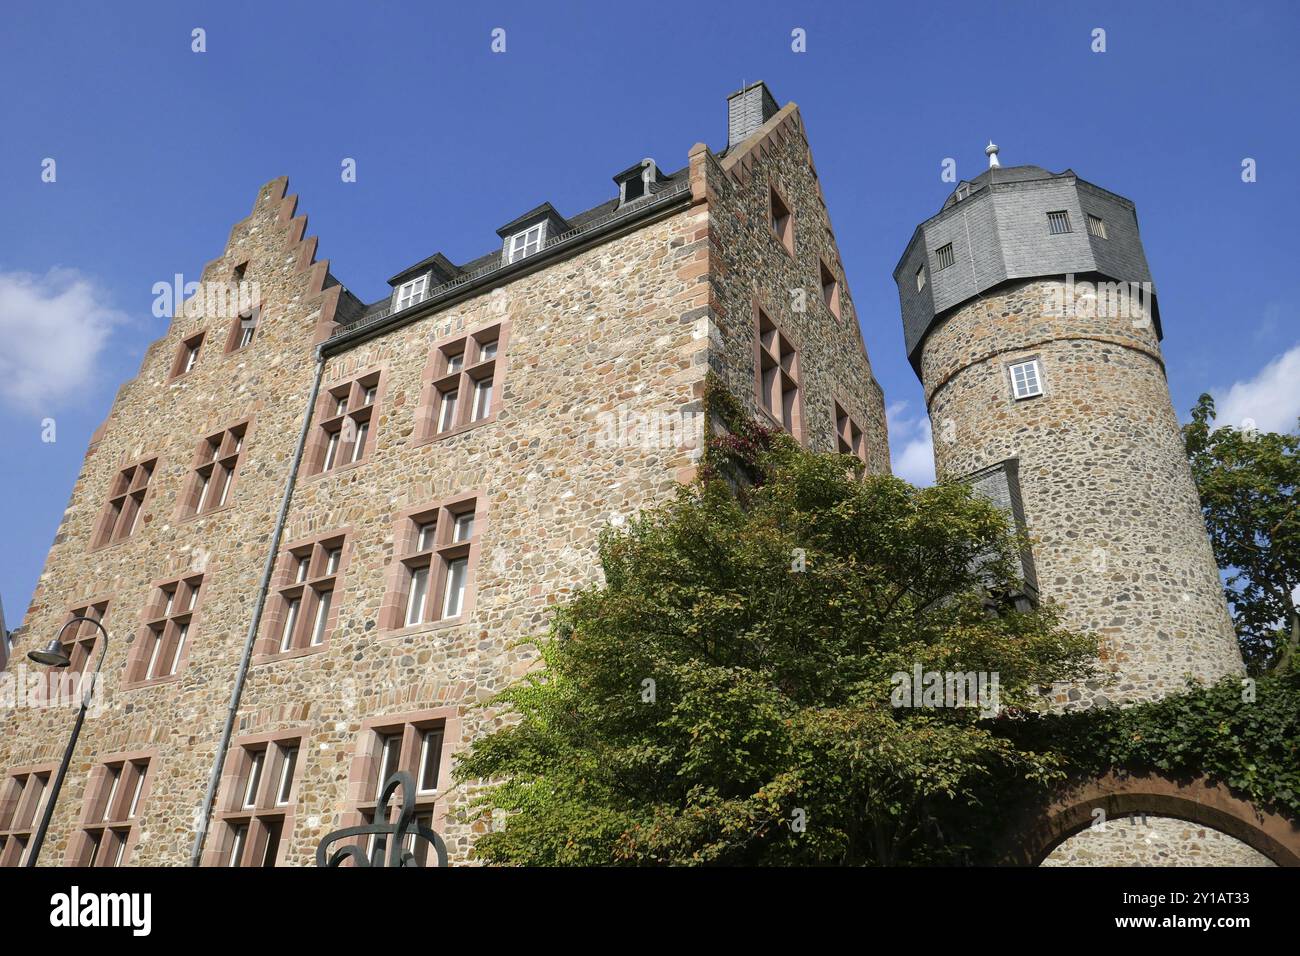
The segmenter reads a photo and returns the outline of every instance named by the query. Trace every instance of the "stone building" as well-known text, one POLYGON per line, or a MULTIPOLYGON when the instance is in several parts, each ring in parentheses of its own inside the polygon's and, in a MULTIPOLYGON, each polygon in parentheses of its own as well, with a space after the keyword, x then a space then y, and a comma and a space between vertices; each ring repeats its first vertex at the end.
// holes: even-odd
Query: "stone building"
MULTIPOLYGON (((917 227, 895 270, 908 357, 924 387, 939 477, 966 479, 1007 506, 1033 543, 1025 559, 1028 592, 1061 605, 1067 626, 1099 635, 1103 675, 1083 686, 1061 685, 1053 689, 1053 704, 1061 709, 1153 699, 1182 689, 1188 677, 1209 681, 1244 671, 1169 392, 1160 347, 1161 317, 1132 202, 1078 177, 1072 170, 1054 174, 1036 166, 1001 167, 990 144, 990 169, 958 185, 937 213, 917 227)), ((1139 826, 1084 831, 1063 843, 1047 862, 1259 863, 1265 858, 1230 836, 1153 814, 1139 826)))
MULTIPOLYGON (((483 257, 459 265, 437 252, 394 274, 391 295, 368 306, 347 290, 321 260, 282 178, 265 184, 162 337, 153 343, 94 436, 16 643, 10 673, 75 616, 102 621, 110 636, 101 681, 103 711, 88 718, 38 862, 44 865, 310 864, 324 834, 374 814, 377 780, 398 768, 414 775, 419 817, 444 835, 452 862, 463 862, 486 822, 459 818, 470 795, 448 775, 453 755, 499 722, 483 703, 535 663, 523 640, 543 632, 552 606, 598 574, 594 554, 599 531, 662 499, 693 473, 702 435, 701 393, 711 369, 747 407, 817 450, 849 450, 878 473, 889 470, 883 397, 871 371, 802 120, 794 103, 779 108, 761 82, 729 97, 726 149, 693 146, 683 164, 631 163, 593 209, 569 214, 545 202, 498 229, 483 257)), ((0 717, 0 864, 17 865, 27 856, 73 716, 68 707, 20 707, 0 717)), ((62 633, 72 672, 92 672, 98 628, 79 622, 62 633)))

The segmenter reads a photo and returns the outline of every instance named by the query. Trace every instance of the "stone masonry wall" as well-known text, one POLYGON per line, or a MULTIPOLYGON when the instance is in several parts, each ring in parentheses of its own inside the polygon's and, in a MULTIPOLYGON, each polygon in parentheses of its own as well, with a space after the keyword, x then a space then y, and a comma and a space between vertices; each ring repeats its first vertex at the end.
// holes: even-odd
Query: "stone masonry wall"
MULTIPOLYGON (((600 579, 595 550, 599 531, 662 499, 693 473, 707 345, 697 320, 707 303, 705 206, 673 214, 332 357, 323 372, 324 389, 362 370, 382 370, 383 383, 365 459, 316 477, 302 470, 281 544, 339 529, 347 532, 347 556, 335 598, 335 623, 321 647, 289 659, 254 660, 233 736, 304 731, 295 802, 278 857, 285 865, 308 865, 324 832, 339 826, 355 793, 350 774, 363 722, 435 708, 449 715, 448 754, 500 722, 482 703, 526 671, 534 650, 513 644, 544 632, 550 609, 580 585, 600 579), (391 581, 395 520, 403 509, 477 490, 481 550, 473 573, 476 604, 465 623, 381 632, 378 624, 391 581), (416 419, 426 361, 434 341, 508 320, 509 340, 498 359, 497 414, 489 421, 440 440, 416 442, 416 419)), ((124 752, 153 754, 151 775, 128 864, 185 864, 312 380, 314 343, 328 335, 338 287, 324 290, 327 264, 313 262, 280 180, 262 189, 252 216, 234 228, 226 253, 207 267, 203 279, 225 279, 248 256, 246 279, 261 286, 262 315, 253 345, 224 356, 231 319, 185 314, 149 349, 138 377, 124 385, 87 458, 31 606, 13 667, 56 631, 69 608, 107 595, 106 625, 113 637, 104 670, 105 712, 88 720, 40 862, 64 864, 85 803, 87 775, 103 758, 124 752), (141 616, 158 582, 198 571, 205 576, 185 662, 175 679, 132 689, 122 687, 128 657, 144 629, 141 616), (204 436, 250 418, 231 503, 208 517, 175 519, 204 436), (113 479, 123 466, 152 454, 160 458, 139 524, 130 538, 93 551, 90 538, 113 479), (204 327, 209 331, 195 371, 168 382, 181 341, 204 327)), ((0 726, 0 769, 58 761, 73 714, 66 709, 7 711, 0 726)), ((439 823, 455 863, 469 859, 472 836, 487 824, 458 819, 469 795, 454 789, 440 803, 439 823)), ((210 862, 230 835, 215 817, 206 846, 210 862)), ((273 627, 270 600, 260 634, 273 627)))
POLYGON ((805 444, 811 451, 836 451, 833 402, 839 400, 863 431, 869 471, 889 473, 889 457, 883 393, 873 376, 803 125, 796 106, 789 104, 771 118, 761 129, 718 161, 710 154, 692 157, 705 168, 710 209, 711 302, 710 364, 744 406, 759 417, 755 385, 755 304, 759 304, 797 348, 801 367, 800 385, 805 444), (773 186, 793 212, 794 255, 789 254, 771 227, 769 203, 773 186), (823 261, 839 280, 839 316, 823 302, 819 265, 823 261))
MULTIPOLYGON (((99 598, 109 601, 104 623, 112 636, 103 671, 104 711, 87 719, 40 861, 45 866, 65 863, 74 829, 82 814, 87 773, 106 756, 153 750, 152 782, 141 813, 138 841, 127 861, 144 864, 186 862, 217 739, 311 380, 313 338, 328 322, 338 291, 322 293, 327 264, 312 262, 313 240, 302 240, 306 218, 292 218, 295 198, 284 199, 284 179, 261 188, 251 215, 233 227, 224 255, 203 269, 203 282, 228 282, 236 265, 248 258, 245 281, 260 288, 262 309, 255 341, 243 350, 223 353, 235 316, 199 311, 177 315, 165 335, 148 347, 138 376, 124 384, 89 449, 26 616, 9 672, 35 672, 25 653, 54 637, 69 609, 99 598), (204 574, 200 603, 184 666, 173 680, 134 689, 122 688, 127 661, 143 631, 142 615, 157 582, 200 571, 204 574), (209 434, 245 419, 250 421, 232 495, 227 507, 199 518, 179 519, 179 504, 189 483, 199 443, 209 434), (118 543, 92 550, 92 534, 117 473, 125 466, 150 455, 159 458, 135 532, 118 543), (208 332, 195 369, 169 381, 181 341, 200 330, 208 332)), ((73 708, 0 710, 0 769, 58 761, 72 726, 73 708)))
MULTIPOLYGON (((364 370, 382 369, 382 396, 370 455, 360 464, 302 480, 295 495, 285 536, 290 541, 346 527, 351 551, 337 595, 338 620, 319 652, 254 666, 241 708, 240 733, 260 733, 308 722, 312 748, 300 772, 298 820, 283 859, 286 865, 308 865, 321 836, 344 823, 351 761, 365 720, 437 708, 455 708, 460 734, 444 743, 454 752, 500 725, 502 718, 482 705, 533 665, 535 650, 517 643, 545 633, 552 608, 580 586, 600 580, 596 549, 599 532, 667 496, 691 467, 692 447, 661 446, 639 427, 644 422, 696 411, 704 376, 704 341, 682 316, 697 307, 703 285, 688 267, 698 252, 699 212, 686 211, 393 331, 328 360, 324 386, 364 370), (381 614, 395 557, 394 521, 402 510, 478 490, 476 525, 482 546, 474 573, 477 604, 466 623, 384 630, 381 614), (443 439, 420 443, 415 422, 425 364, 434 342, 508 320, 510 336, 498 360, 500 407, 495 420, 443 439), (616 422, 633 423, 621 435, 616 422)), ((440 826, 454 864, 469 860, 473 836, 488 824, 460 819, 472 790, 449 787, 440 826)))
POLYGON ((938 475, 960 477, 1008 458, 1017 457, 1025 511, 1042 597, 1063 604, 1067 625, 1097 633, 1108 679, 1055 689, 1054 704, 1063 709, 1152 698, 1181 689, 1188 674, 1208 682, 1243 669, 1169 395, 1157 339, 1144 314, 1090 316, 1085 313, 1061 317, 1046 314, 1061 282, 1035 280, 1014 284, 959 308, 929 334, 922 354, 922 374, 935 441, 938 475), (1036 356, 1041 361, 1044 396, 1013 400, 1007 366, 1036 356))
POLYGON ((1068 866, 1276 866, 1271 860, 1237 838, 1219 831, 1175 818, 1141 815, 1108 821, 1104 830, 1086 829, 1063 841, 1040 865, 1053 867, 1068 866))

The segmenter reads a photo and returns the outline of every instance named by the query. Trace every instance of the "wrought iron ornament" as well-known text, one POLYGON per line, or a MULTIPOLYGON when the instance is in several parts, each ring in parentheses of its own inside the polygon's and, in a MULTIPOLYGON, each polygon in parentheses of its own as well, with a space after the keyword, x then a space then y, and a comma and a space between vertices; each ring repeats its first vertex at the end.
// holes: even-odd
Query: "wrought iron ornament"
POLYGON ((377 804, 374 824, 342 828, 326 835, 316 849, 316 863, 318 867, 338 867, 348 860, 358 867, 421 867, 415 854, 404 846, 406 835, 412 835, 417 841, 422 839, 433 847, 437 867, 448 866, 445 842, 437 833, 415 822, 414 783, 410 774, 399 770, 385 781, 377 804), (375 836, 369 858, 362 846, 350 843, 331 852, 327 848, 331 844, 354 836, 375 836), (389 802, 399 786, 402 792, 402 804, 396 823, 389 823, 389 802))

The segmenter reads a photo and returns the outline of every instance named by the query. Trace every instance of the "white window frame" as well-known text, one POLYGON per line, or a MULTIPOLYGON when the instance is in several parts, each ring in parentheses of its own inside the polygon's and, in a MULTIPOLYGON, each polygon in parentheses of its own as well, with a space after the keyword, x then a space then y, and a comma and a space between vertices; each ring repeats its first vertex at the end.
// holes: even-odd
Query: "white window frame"
POLYGON ((1026 361, 1014 363, 1008 366, 1013 398, 1017 400, 1021 400, 1044 395, 1041 365, 1038 359, 1034 358, 1026 361), (1028 370, 1018 376, 1019 370, 1028 370))
POLYGON ((293 776, 296 771, 296 764, 301 755, 299 745, 280 745, 281 755, 281 771, 276 793, 275 806, 287 806, 292 792, 293 776))
POLYGON ((546 241, 547 235, 547 223, 543 221, 509 237, 505 243, 506 264, 509 264, 536 253, 542 249, 546 241))
POLYGON ((429 273, 424 274, 399 285, 394 294, 394 311, 399 312, 423 301, 427 296, 429 289, 429 273))

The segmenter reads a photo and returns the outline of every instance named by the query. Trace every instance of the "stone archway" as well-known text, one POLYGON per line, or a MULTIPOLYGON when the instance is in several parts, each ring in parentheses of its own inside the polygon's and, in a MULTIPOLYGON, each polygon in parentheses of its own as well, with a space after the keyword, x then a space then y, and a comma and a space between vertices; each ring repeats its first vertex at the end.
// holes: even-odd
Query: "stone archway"
POLYGON ((1099 808, 1109 821, 1140 813, 1183 820, 1225 833, 1250 847, 1280 866, 1300 866, 1300 822, 1258 809, 1223 786, 1200 778, 1175 779, 1152 773, 1132 774, 1112 772, 1100 778, 1075 782, 1058 790, 1049 802, 1023 806, 1013 816, 1004 839, 1001 862, 1008 865, 1037 866, 1061 843, 1093 825, 1099 808))

